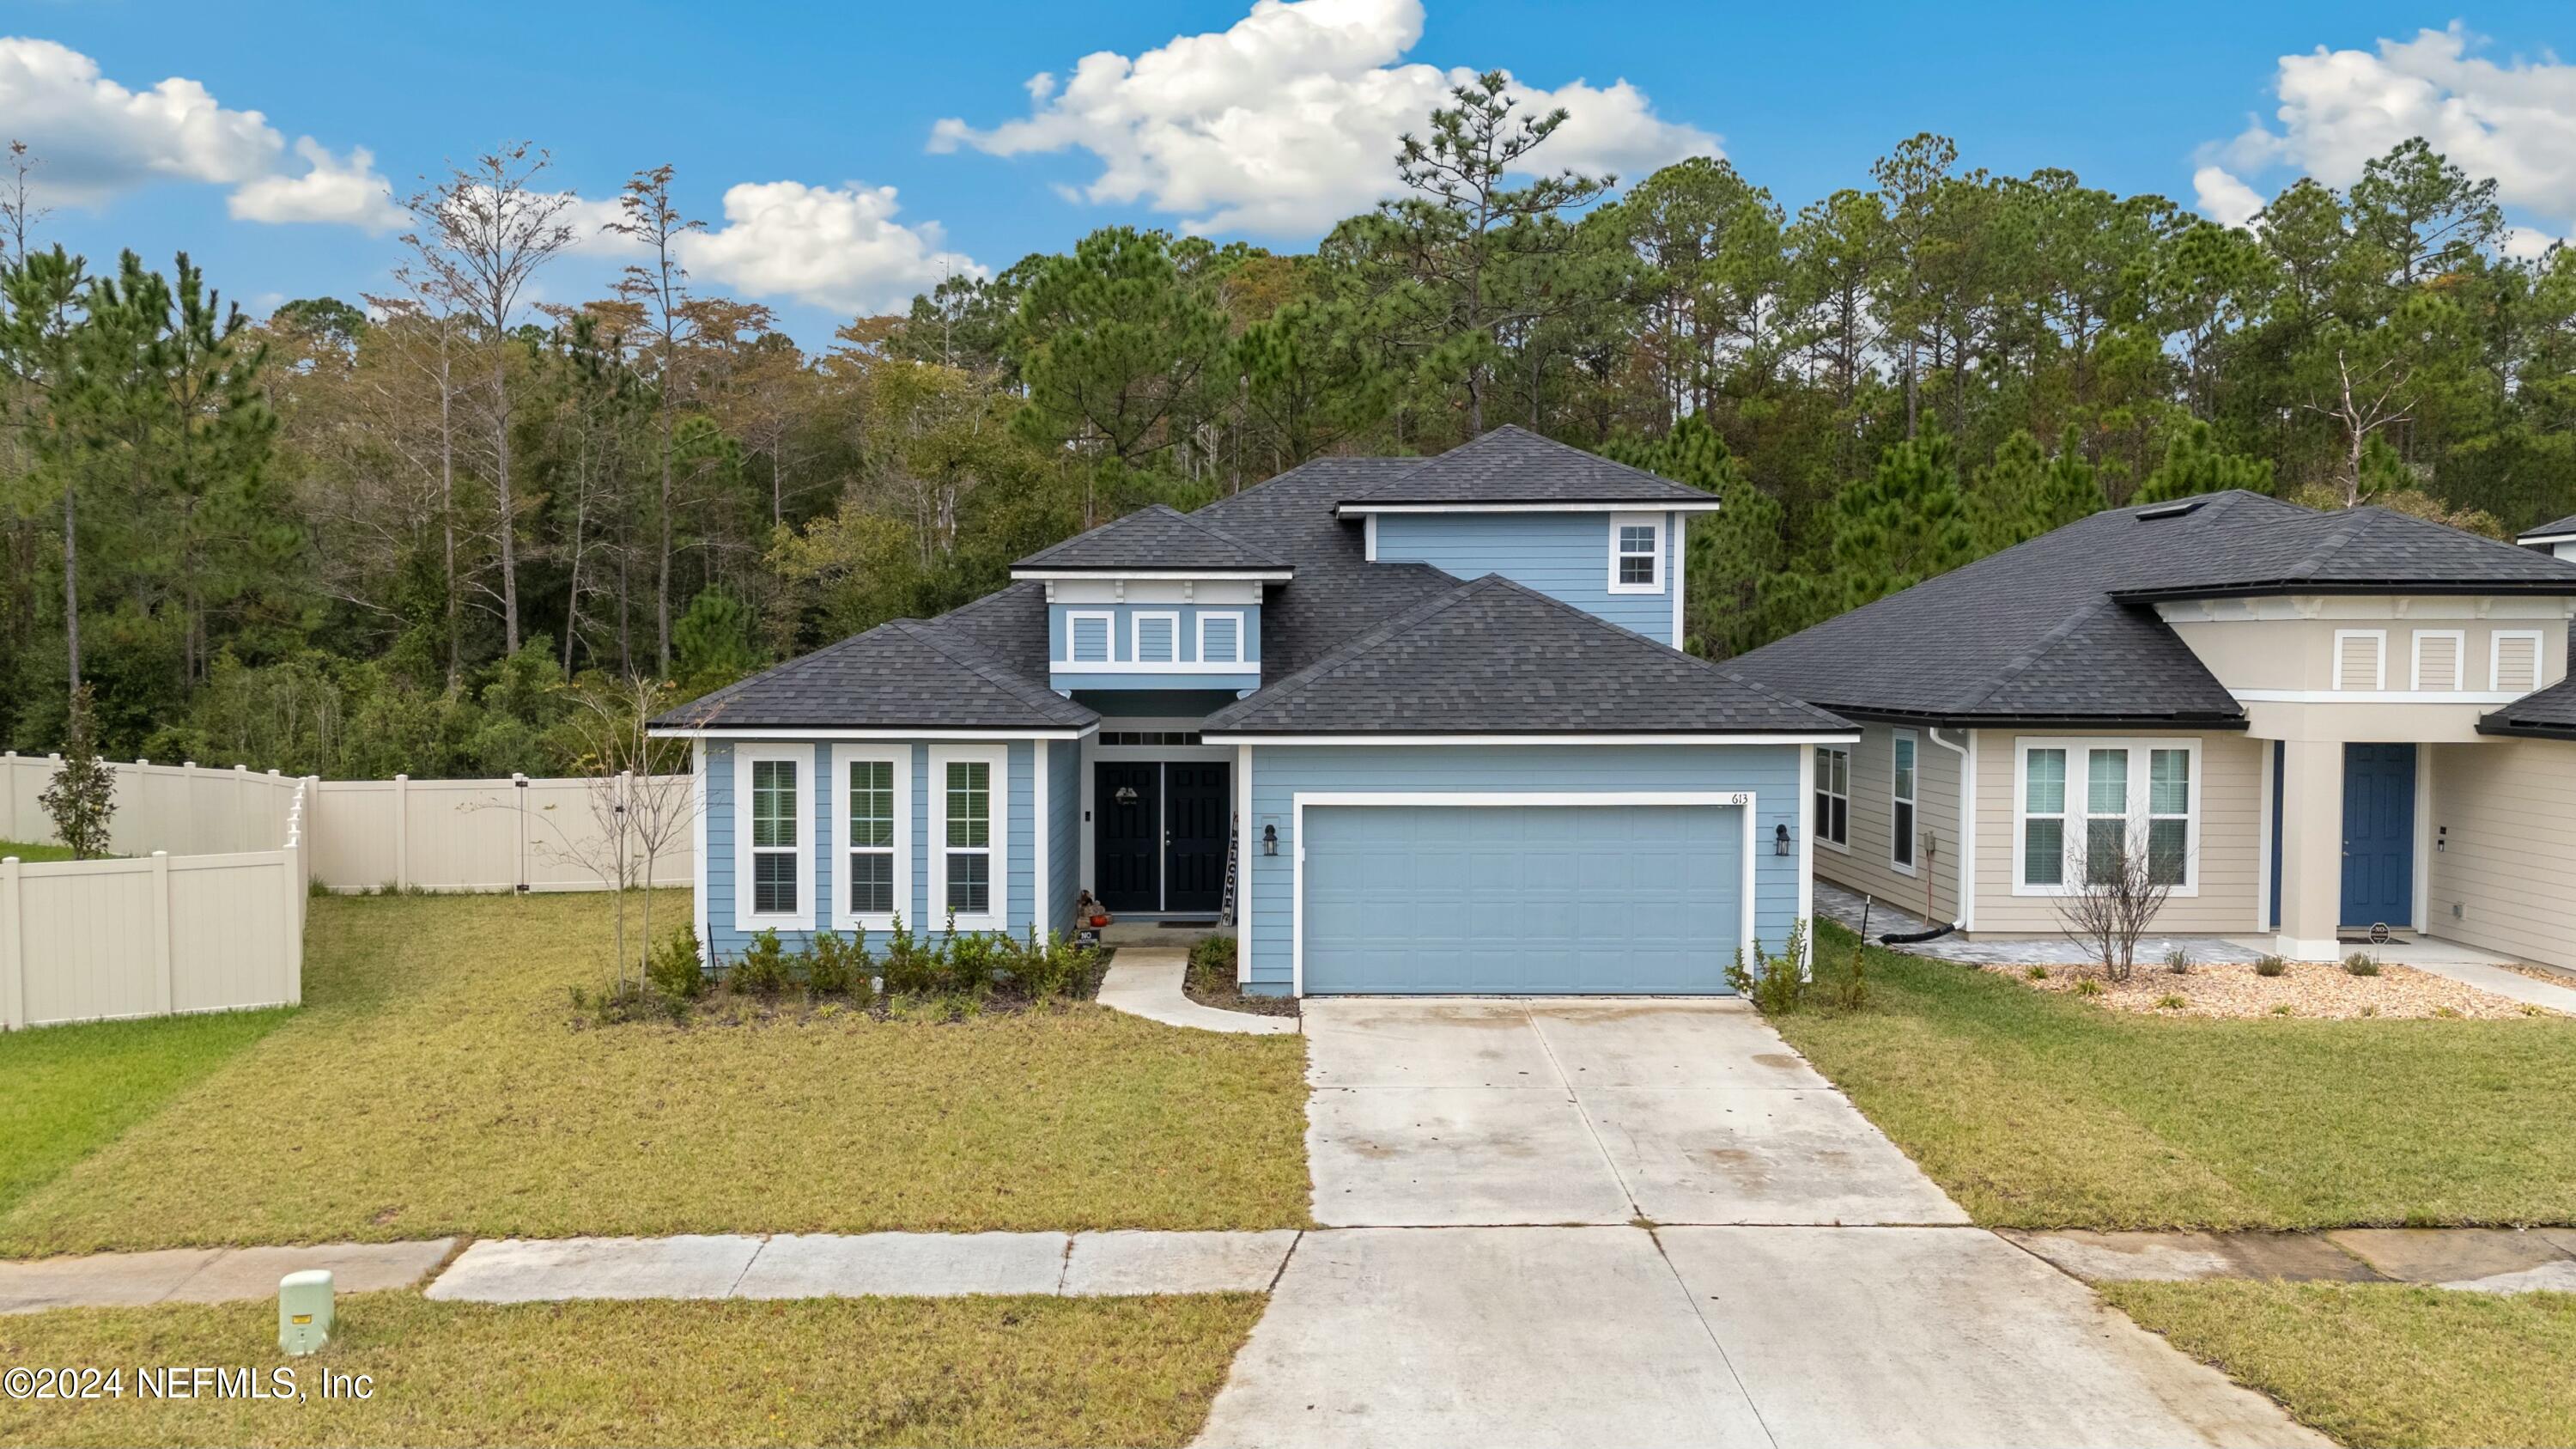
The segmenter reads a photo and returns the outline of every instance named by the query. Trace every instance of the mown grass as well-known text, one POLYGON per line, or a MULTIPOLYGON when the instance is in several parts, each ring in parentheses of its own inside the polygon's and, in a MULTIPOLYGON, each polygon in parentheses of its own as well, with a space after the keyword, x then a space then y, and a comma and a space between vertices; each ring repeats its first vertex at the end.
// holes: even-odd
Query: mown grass
MULTIPOLYGON (((2284 1228, 2379 1224, 2523 1224, 2576 1222, 2576 1137, 2559 1114, 2533 1107, 2576 1097, 2576 1021, 2558 1018, 2499 1021, 2212 1021, 2115 1013, 1964 967, 1873 949, 1867 960, 1873 1003, 1857 1014, 1786 1014, 1775 1025, 1981 1223, 2012 1226, 2284 1228)), ((1851 950, 1851 933, 1828 926, 1821 945, 1830 958, 1851 950)))
POLYGON ((375 1444, 710 1445, 1184 1444, 1197 1429, 1263 1302, 1252 1294, 1126 1299, 977 1298, 483 1305, 432 1302, 406 1292, 344 1297, 336 1341, 311 1359, 280 1359, 273 1303, 61 1311, 0 1320, 0 1364, 125 1366, 125 1397, 76 1403, 0 1400, 0 1442, 87 1445, 251 1443, 285 1445, 375 1444), (293 1366, 305 1401, 139 1400, 132 1369, 148 1365, 293 1366), (373 1378, 371 1399, 322 1398, 322 1371, 373 1378))
POLYGON ((2344 1443, 2380 1446, 2562 1446, 2576 1443, 2576 1296, 2556 1294, 2493 1295, 2394 1285, 2214 1281, 2197 1283, 2122 1283, 2101 1285, 2105 1297, 2180 1349, 2281 1400, 2298 1419, 2344 1443))
MULTIPOLYGON (((604 898, 560 895, 315 899, 308 929, 305 1007, 290 1020, 0 1216, 0 1255, 213 1244, 521 1235, 1108 1228, 1270 1228, 1307 1221, 1302 1040, 1203 1033, 1162 1026, 1089 1004, 939 1025, 841 1015, 745 1026, 580 1025, 567 988, 602 986, 608 955, 604 898)), ((673 892, 656 907, 661 920, 686 919, 686 895, 673 892)))
POLYGON ((68 861, 73 858, 71 850, 64 845, 0 840, 0 858, 15 856, 25 863, 39 863, 68 861))
POLYGON ((0 1212, 6 1212, 65 1169, 162 1108, 172 1097, 208 1076, 289 1017, 288 1010, 267 1010, 55 1026, 0 1034, 0 1212))

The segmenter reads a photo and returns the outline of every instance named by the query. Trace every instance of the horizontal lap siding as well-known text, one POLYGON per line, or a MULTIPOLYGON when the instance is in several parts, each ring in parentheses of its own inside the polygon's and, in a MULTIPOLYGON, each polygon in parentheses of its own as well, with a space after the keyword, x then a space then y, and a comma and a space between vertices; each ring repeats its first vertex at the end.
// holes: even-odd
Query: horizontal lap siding
MULTIPOLYGON (((2260 923, 2263 789, 2262 760, 2271 743, 2239 733, 2106 732, 2106 738, 2201 740, 2200 886, 2197 896, 2170 898, 2152 925, 2159 932, 2202 934, 2249 933, 2269 928, 2260 923)), ((1976 934, 2059 934, 2063 925, 2056 897, 2013 895, 2019 841, 2014 809, 2018 733, 1989 730, 1978 732, 1976 934)), ((2079 757, 2069 766, 2069 800, 2080 802, 2082 764, 2079 757)), ((2076 732, 2030 731, 2031 737, 2084 738, 2076 732)))
POLYGON ((1294 794, 1321 792, 1751 792, 1755 794, 1756 936, 1776 949, 1798 916, 1799 881, 1797 856, 1779 857, 1768 850, 1776 825, 1804 829, 1798 777, 1801 746, 1375 746, 1325 747, 1257 746, 1251 750, 1253 793, 1248 839, 1258 842, 1265 826, 1276 826, 1280 853, 1269 857, 1255 844, 1247 852, 1253 983, 1282 991, 1291 985, 1294 794))
POLYGON ((1670 592, 1680 531, 1675 518, 1665 514, 1665 590, 1650 594, 1613 594, 1608 591, 1611 515, 1593 513, 1387 514, 1378 516, 1377 558, 1382 562, 1420 561, 1466 580, 1495 573, 1663 643, 1672 643, 1673 599, 1670 592))
POLYGON ((2430 769, 2433 821, 2441 847, 2430 860, 2431 934, 2547 964, 2576 968, 2576 835, 2576 741, 2502 740, 2484 743, 2431 746, 2424 752, 2430 769))
POLYGON ((1917 874, 1899 872, 1891 860, 1893 808, 1892 755, 1895 730, 1888 725, 1864 725, 1860 739, 1852 745, 1848 849, 1837 850, 1817 835, 1813 859, 1817 876, 1917 915, 1927 914, 1944 922, 1958 919, 1958 865, 1962 839, 1958 821, 1960 759, 1956 753, 1933 742, 1928 731, 1917 731, 1916 833, 1917 874), (1927 881, 1933 898, 1927 907, 1927 881))
MULTIPOLYGON (((753 935, 736 927, 735 748, 731 741, 712 740, 707 743, 705 891, 710 955, 720 963, 740 957, 753 935)), ((1009 741, 1007 797, 1003 805, 1008 857, 1004 885, 1007 929, 1016 934, 1028 928, 1035 892, 1035 741, 1009 741)), ((844 886, 836 852, 845 830, 846 802, 831 775, 832 743, 824 741, 783 742, 807 752, 806 787, 819 789, 814 801, 814 893, 804 905, 806 920, 828 922, 834 892, 844 886)), ((917 933, 935 933, 945 929, 945 910, 933 910, 928 898, 931 834, 929 744, 923 741, 897 744, 911 753, 912 877, 910 898, 903 904, 902 921, 917 933)), ((812 930, 780 931, 781 940, 793 949, 811 942, 812 930)), ((869 932, 870 949, 883 947, 886 933, 869 932)), ((1064 839, 1060 825, 1050 839, 1064 839)))
POLYGON ((1050 795, 1050 882, 1047 899, 1049 920, 1040 923, 1040 933, 1059 930, 1070 932, 1074 903, 1080 891, 1080 816, 1081 766, 1079 742, 1055 740, 1042 746, 1050 751, 1048 783, 1050 795))

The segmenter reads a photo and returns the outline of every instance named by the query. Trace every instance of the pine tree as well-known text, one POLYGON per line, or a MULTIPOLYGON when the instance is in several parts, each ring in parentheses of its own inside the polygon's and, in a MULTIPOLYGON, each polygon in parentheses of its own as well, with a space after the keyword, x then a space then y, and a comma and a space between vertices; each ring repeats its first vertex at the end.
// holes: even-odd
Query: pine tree
POLYGON ((1685 647, 1704 657, 1724 660, 1775 637, 1767 628, 1761 584, 1781 566, 1784 513, 1781 504, 1751 483, 1722 439, 1702 415, 1694 414, 1683 417, 1663 439, 1616 436, 1600 450, 1607 456, 1718 496, 1721 509, 1691 521, 1684 567, 1685 647))
POLYGON ((1972 518, 1981 552, 1994 552, 2039 536, 2100 510, 2105 504, 2094 468, 2082 458, 2074 429, 2068 429, 2054 458, 2045 456, 2038 441, 2027 431, 2017 430, 1998 448, 1994 462, 1977 473, 1969 496, 1972 518))
POLYGON ((1888 446, 1871 476, 1846 486, 1836 503, 1828 555, 1832 570, 1821 600, 1837 612, 1869 603, 1980 557, 1975 527, 1959 481, 1955 448, 1946 434, 1928 429, 1920 438, 1888 446))

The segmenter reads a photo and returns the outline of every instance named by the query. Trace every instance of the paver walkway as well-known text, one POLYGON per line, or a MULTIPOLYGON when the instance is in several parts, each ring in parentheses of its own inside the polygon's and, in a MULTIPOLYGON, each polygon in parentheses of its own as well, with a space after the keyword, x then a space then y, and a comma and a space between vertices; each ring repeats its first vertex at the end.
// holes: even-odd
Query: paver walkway
POLYGON ((1270 1016, 1205 1006, 1189 999, 1182 988, 1187 966, 1187 950, 1164 947, 1121 945, 1096 996, 1101 1004, 1171 1025, 1212 1031, 1247 1034, 1293 1034, 1300 1029, 1299 1017, 1270 1016))
POLYGON ((427 1241, 287 1247, 203 1248, 59 1257, 0 1263, 0 1313, 26 1313, 64 1307, 133 1307, 165 1302, 207 1303, 273 1297, 281 1277, 297 1270, 328 1269, 340 1291, 366 1291, 412 1287, 447 1259, 457 1240, 451 1237, 427 1241))

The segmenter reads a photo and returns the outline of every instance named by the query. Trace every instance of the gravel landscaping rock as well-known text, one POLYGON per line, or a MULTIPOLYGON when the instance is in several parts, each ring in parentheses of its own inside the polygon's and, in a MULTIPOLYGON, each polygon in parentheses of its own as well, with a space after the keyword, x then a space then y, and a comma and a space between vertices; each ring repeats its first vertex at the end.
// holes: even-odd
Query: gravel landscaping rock
POLYGON ((2033 978, 2025 964, 1992 964, 1980 967, 2040 990, 2077 993, 2081 982, 2092 981, 2100 990, 2085 999, 2110 1008, 2151 1014, 2246 1019, 2280 1016, 2333 1019, 2458 1017, 2468 1019, 2506 1019, 2539 1013, 2541 1009, 2409 967, 2384 963, 2378 976, 2353 976, 2339 963, 2295 962, 2280 977, 2261 977, 2250 963, 2197 963, 2185 974, 2174 974, 2160 962, 2141 962, 2127 983, 2111 982, 2099 966, 2049 966, 2045 977, 2033 978), (2181 997, 2180 1007, 2165 1003, 2168 997, 2181 997))

